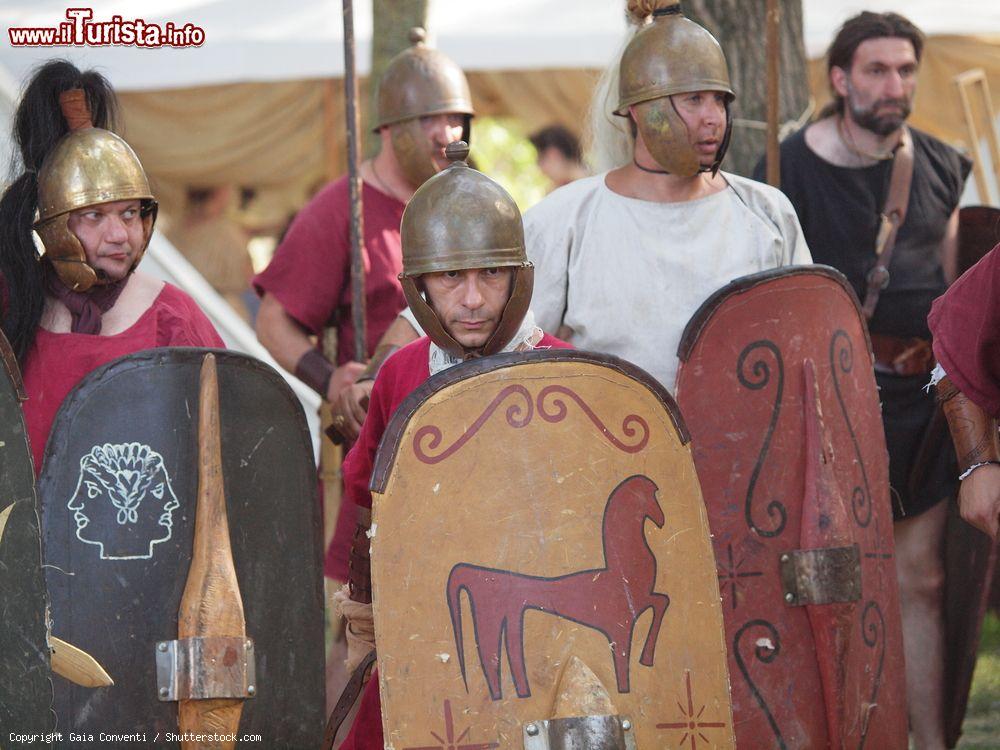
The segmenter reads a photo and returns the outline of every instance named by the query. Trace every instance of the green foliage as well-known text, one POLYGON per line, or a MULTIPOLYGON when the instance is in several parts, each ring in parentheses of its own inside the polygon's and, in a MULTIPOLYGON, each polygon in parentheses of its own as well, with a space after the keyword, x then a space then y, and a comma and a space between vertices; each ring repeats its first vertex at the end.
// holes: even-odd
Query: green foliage
POLYGON ((1000 621, 995 613, 989 613, 984 621, 979 650, 963 731, 958 747, 964 750, 1000 750, 1000 621))
POLYGON ((516 120, 504 118, 476 117, 473 121, 471 159, 479 170, 496 180, 512 195, 522 212, 543 198, 550 185, 548 180, 536 166, 536 151, 528 139, 524 127, 516 120))

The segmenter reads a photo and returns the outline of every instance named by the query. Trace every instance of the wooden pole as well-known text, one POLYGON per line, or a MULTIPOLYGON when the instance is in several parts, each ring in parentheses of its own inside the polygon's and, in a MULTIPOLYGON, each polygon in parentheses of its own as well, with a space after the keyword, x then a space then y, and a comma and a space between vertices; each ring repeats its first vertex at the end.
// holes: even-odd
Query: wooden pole
POLYGON ((766 19, 767 81, 767 129, 766 158, 767 168, 766 175, 768 184, 780 188, 779 112, 780 78, 780 10, 778 0, 767 0, 766 19))
POLYGON ((344 46, 345 66, 344 75, 346 124, 351 211, 351 264, 352 318, 355 340, 354 359, 359 362, 367 362, 365 286, 362 202, 362 183, 359 170, 359 142, 358 83, 355 65, 355 48, 353 10, 353 0, 343 0, 344 46))

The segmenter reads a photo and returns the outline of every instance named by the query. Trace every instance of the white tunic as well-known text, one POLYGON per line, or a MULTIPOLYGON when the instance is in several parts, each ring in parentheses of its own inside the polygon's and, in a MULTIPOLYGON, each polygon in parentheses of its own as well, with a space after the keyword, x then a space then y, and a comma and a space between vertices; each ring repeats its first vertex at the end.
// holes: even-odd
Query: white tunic
POLYGON ((811 263, 811 257, 793 207, 780 190, 724 172, 729 188, 707 197, 680 203, 651 202, 622 196, 607 188, 604 174, 581 179, 554 192, 524 215, 528 257, 536 265, 532 305, 539 327, 553 335, 563 323, 573 329, 572 343, 576 348, 612 354, 637 364, 673 392, 678 365, 677 350, 685 325, 708 296, 737 277, 786 265, 811 263))

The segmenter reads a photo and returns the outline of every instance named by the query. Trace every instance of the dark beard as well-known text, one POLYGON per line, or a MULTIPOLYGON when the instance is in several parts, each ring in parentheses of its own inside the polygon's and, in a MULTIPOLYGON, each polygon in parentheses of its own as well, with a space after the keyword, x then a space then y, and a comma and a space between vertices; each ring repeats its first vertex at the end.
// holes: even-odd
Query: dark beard
POLYGON ((863 109, 855 107, 849 99, 847 103, 853 120, 859 126, 872 132, 879 136, 887 136, 900 128, 909 116, 911 112, 910 104, 902 99, 883 99, 875 102, 871 107, 863 109), (881 115, 874 114, 884 104, 897 104, 900 108, 899 114, 881 115))

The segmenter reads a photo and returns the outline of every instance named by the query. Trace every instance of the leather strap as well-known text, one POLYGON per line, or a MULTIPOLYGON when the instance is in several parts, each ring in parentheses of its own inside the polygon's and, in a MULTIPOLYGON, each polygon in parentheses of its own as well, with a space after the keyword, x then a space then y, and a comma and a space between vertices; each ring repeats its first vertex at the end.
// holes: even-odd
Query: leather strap
POLYGON ((368 675, 376 661, 376 653, 373 649, 357 666, 348 681, 328 719, 324 733, 323 750, 332 750, 339 730, 344 721, 360 695, 367 681, 368 675))
POLYGON ((368 536, 368 532, 371 526, 371 511, 367 508, 359 507, 357 523, 353 539, 349 557, 348 583, 351 600, 367 604, 372 602, 372 589, 370 559, 370 547, 371 541, 368 536))
POLYGON ((914 153, 911 133, 904 127, 894 156, 887 198, 881 214, 875 249, 876 260, 875 265, 868 274, 866 280, 867 287, 862 309, 866 318, 870 320, 873 316, 881 291, 889 285, 889 268, 899 228, 904 223, 907 211, 914 164, 914 153))
POLYGON ((946 375, 936 384, 937 400, 941 404, 948 423, 955 447, 960 473, 964 474, 970 468, 978 464, 1000 462, 1000 444, 998 444, 997 420, 990 417, 977 405, 965 396, 946 375))

